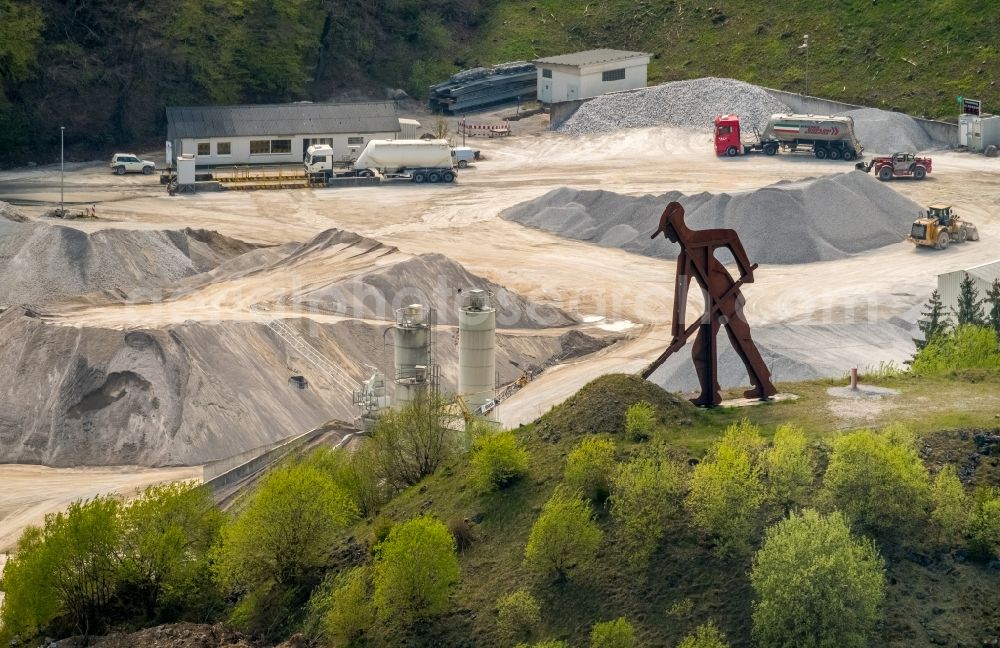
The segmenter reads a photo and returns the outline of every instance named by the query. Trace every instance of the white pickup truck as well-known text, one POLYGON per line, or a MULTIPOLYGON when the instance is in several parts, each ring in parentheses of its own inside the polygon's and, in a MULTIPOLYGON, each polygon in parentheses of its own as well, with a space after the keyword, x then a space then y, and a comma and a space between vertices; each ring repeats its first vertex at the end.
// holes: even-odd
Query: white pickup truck
POLYGON ((118 175, 123 175, 126 173, 141 173, 145 175, 151 175, 155 169, 155 163, 151 161, 141 159, 134 154, 128 153, 115 153, 110 164, 112 171, 118 175))

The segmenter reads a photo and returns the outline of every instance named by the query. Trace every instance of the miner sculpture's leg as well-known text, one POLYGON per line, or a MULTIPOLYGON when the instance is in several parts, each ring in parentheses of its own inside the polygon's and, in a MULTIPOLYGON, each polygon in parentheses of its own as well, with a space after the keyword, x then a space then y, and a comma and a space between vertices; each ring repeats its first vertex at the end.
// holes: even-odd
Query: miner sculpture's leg
POLYGON ((733 347, 743 362, 745 366, 753 388, 744 392, 745 397, 765 400, 778 392, 770 380, 770 373, 765 362, 751 337, 750 328, 743 315, 742 306, 742 299, 734 297, 722 310, 727 313, 726 330, 733 347))
POLYGON ((697 406, 710 407, 721 403, 721 390, 717 378, 717 337, 719 326, 718 317, 712 317, 710 321, 704 322, 699 326, 697 335, 692 348, 692 357, 701 387, 700 396, 690 401, 697 406))

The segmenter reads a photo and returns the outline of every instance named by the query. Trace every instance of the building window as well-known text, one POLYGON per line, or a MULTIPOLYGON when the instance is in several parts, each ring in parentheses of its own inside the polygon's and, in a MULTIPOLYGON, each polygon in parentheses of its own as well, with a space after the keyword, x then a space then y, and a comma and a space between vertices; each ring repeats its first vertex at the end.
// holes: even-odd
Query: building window
POLYGON ((353 137, 349 137, 347 142, 349 146, 360 146, 364 144, 364 136, 355 136, 353 137))
POLYGON ((333 146, 333 138, 314 138, 309 142, 313 145, 326 145, 333 146))
POLYGON ((552 70, 543 68, 542 71, 542 77, 545 78, 552 78, 552 70))
POLYGON ((231 155, 231 142, 218 142, 216 145, 216 155, 231 155))
POLYGON ((210 155, 210 143, 206 142, 201 142, 197 144, 197 156, 206 156, 210 155))
POLYGON ((620 80, 625 80, 625 69, 623 68, 621 69, 602 71, 602 82, 608 82, 620 80))
POLYGON ((266 154, 286 154, 291 153, 291 140, 287 139, 276 140, 251 140, 250 145, 250 151, 251 155, 266 154))

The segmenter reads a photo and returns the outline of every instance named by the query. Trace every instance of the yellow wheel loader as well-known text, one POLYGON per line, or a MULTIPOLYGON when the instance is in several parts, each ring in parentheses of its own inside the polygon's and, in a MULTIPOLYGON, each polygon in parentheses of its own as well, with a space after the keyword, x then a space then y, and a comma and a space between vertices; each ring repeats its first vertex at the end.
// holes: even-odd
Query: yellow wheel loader
POLYGON ((926 216, 915 220, 911 228, 911 232, 907 240, 919 246, 928 246, 937 249, 944 249, 951 243, 963 243, 967 241, 979 241, 979 235, 978 230, 974 224, 963 221, 955 214, 950 205, 937 204, 929 206, 926 216))

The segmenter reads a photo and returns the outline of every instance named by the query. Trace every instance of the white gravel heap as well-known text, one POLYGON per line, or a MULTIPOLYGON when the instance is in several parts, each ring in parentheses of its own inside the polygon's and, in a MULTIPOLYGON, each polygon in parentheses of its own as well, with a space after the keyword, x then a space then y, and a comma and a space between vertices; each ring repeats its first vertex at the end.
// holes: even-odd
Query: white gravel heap
POLYGON ((865 149, 865 154, 891 154, 897 152, 917 152, 944 146, 945 143, 937 142, 930 137, 920 123, 907 114, 872 108, 862 108, 838 113, 838 115, 849 116, 854 119, 856 136, 865 149))
POLYGON ((536 199, 515 206, 500 213, 504 218, 566 237, 654 257, 675 258, 679 248, 663 238, 649 239, 665 206, 675 199, 686 208, 686 221, 693 229, 730 228, 738 232, 752 261, 764 264, 795 264, 838 259, 903 240, 914 218, 922 213, 921 207, 867 174, 853 171, 792 182, 785 181, 750 192, 685 195, 676 191, 657 196, 627 196, 605 191, 588 191, 566 188, 553 190, 536 199))
POLYGON ((790 108, 762 88, 740 81, 723 78, 707 77, 698 79, 672 82, 633 91, 602 95, 585 103, 565 122, 556 129, 560 132, 578 135, 612 132, 620 129, 662 126, 687 127, 710 129, 715 116, 732 113, 739 115, 744 125, 762 128, 772 114, 791 112, 790 108))

